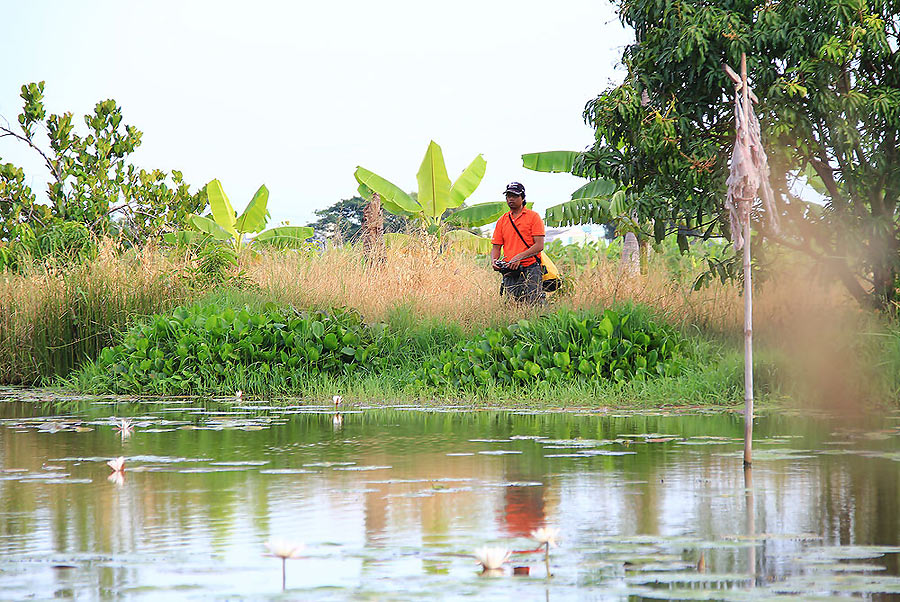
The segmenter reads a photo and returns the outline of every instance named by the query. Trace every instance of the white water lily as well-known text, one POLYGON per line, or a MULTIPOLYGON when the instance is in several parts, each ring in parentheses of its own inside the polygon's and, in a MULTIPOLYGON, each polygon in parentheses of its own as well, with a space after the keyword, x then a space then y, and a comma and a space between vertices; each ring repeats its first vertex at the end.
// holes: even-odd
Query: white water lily
POLYGON ((236 401, 241 401, 242 399, 242 392, 241 390, 237 390, 235 394, 235 397, 236 401))
POLYGON ((541 527, 531 532, 530 536, 542 545, 545 545, 549 547, 558 547, 557 540, 560 532, 559 528, 551 527, 541 527))
POLYGON ((271 539, 264 544, 272 556, 284 559, 293 558, 299 558, 301 553, 305 549, 305 544, 301 543, 295 543, 280 539, 271 539))
POLYGON ((120 432, 123 439, 129 436, 133 433, 134 429, 134 424, 129 418, 123 418, 118 421, 116 426, 114 427, 116 431, 120 432))
POLYGON ((114 473, 120 473, 124 471, 125 459, 124 457, 119 457, 114 459, 107 462, 107 465, 112 469, 114 473))
POLYGON ((478 562, 486 571, 500 569, 504 563, 508 561, 512 552, 505 548, 482 547, 475 551, 474 556, 478 562))
POLYGON ((338 404, 342 403, 343 399, 341 395, 334 395, 332 399, 333 402, 335 406, 340 405, 338 404))
POLYGON ((116 471, 111 473, 107 478, 108 481, 120 487, 124 484, 125 478, 123 472, 116 471))
POLYGON ((282 588, 284 591, 286 584, 286 560, 290 558, 299 558, 301 553, 305 547, 305 544, 289 542, 282 539, 272 539, 265 542, 265 546, 270 552, 269 556, 280 558, 282 561, 282 588))
POLYGON ((341 414, 337 413, 333 415, 333 427, 338 428, 342 427, 343 419, 341 414))

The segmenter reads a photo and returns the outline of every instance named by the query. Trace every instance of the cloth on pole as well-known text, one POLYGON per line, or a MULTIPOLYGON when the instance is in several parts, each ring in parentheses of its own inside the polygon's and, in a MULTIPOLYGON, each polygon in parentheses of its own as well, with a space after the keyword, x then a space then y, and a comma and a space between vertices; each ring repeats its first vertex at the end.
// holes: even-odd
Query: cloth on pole
POLYGON ((743 224, 745 219, 749 219, 750 206, 758 193, 763 202, 763 209, 768 215, 773 229, 778 232, 778 218, 774 204, 774 197, 769 181, 770 172, 766 154, 761 141, 761 129, 751 103, 746 113, 748 118, 745 124, 742 96, 738 90, 735 96, 735 120, 736 138, 732 155, 729 176, 726 181, 727 187, 726 208, 729 212, 731 234, 736 250, 743 248, 743 224))

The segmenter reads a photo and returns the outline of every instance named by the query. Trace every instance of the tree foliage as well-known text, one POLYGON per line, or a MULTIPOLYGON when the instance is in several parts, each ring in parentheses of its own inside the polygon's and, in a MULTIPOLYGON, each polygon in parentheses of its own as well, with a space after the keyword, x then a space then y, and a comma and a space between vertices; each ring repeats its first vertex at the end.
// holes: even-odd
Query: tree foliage
POLYGON ((772 182, 785 230, 776 234, 760 214, 754 213, 757 231, 765 238, 802 251, 833 272, 862 304, 884 305, 896 300, 900 254, 898 132, 900 121, 900 56, 898 49, 900 2, 884 0, 810 0, 802 3, 772 0, 618 0, 620 20, 634 29, 636 42, 626 48, 622 59, 629 72, 624 83, 607 90, 587 104, 583 117, 595 130, 595 143, 575 160, 572 172, 592 178, 609 177, 628 190, 637 218, 651 221, 658 236, 673 227, 708 233, 717 224, 724 226, 723 204, 730 151, 733 144, 733 86, 721 64, 739 65, 741 52, 747 53, 751 87, 760 101, 756 106, 772 171, 772 182), (809 203, 791 191, 797 178, 815 187, 824 196, 824 204, 809 203))
POLYGON ((78 133, 72 113, 48 114, 43 102, 44 82, 22 85, 23 110, 18 117, 18 130, 9 125, 0 125, 0 139, 7 138, 26 145, 40 155, 49 174, 45 203, 38 199, 27 183, 28 178, 22 169, 0 159, 0 247, 8 250, 16 245, 24 245, 62 222, 79 222, 93 235, 125 234, 128 242, 141 242, 181 222, 191 213, 206 205, 205 191, 191 193, 181 173, 139 169, 129 162, 129 157, 141 143, 142 133, 133 126, 124 124, 121 109, 113 99, 97 102, 93 113, 84 117, 86 133, 78 133))
MULTIPOLYGON (((343 241, 356 241, 360 236, 363 220, 363 213, 368 201, 360 196, 354 196, 349 199, 344 199, 325 208, 314 212, 318 219, 307 224, 315 230, 316 235, 329 239, 337 238, 343 241)), ((385 212, 383 216, 384 222, 384 233, 402 232, 406 230, 409 222, 407 217, 385 212)))

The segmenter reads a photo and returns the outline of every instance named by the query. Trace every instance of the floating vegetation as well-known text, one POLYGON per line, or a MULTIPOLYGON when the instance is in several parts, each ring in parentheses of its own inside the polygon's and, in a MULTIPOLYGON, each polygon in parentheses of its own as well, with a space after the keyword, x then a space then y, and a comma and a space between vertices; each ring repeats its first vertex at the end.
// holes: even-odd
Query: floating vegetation
POLYGON ((797 559, 798 562, 807 563, 823 562, 828 563, 838 560, 848 560, 878 558, 888 554, 895 554, 900 553, 900 546, 826 546, 807 550, 806 556, 797 559))

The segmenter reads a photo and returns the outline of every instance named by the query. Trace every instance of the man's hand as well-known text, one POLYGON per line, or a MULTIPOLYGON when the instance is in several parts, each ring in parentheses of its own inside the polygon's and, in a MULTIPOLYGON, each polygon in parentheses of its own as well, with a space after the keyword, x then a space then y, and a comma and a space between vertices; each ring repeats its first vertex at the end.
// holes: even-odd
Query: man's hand
POLYGON ((520 268, 521 262, 522 260, 516 257, 514 257, 508 262, 509 266, 512 270, 517 270, 520 268))
POLYGON ((500 271, 500 269, 497 265, 497 262, 501 260, 497 259, 493 259, 491 262, 491 266, 494 271, 500 271))

